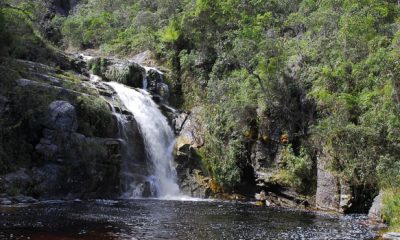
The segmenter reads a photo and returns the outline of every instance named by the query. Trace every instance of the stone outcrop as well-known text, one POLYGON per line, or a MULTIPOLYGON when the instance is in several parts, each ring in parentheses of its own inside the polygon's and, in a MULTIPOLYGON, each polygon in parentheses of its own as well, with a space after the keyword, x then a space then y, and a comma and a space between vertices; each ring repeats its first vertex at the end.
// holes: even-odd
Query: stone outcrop
POLYGON ((112 59, 100 58, 95 57, 88 61, 88 66, 92 73, 101 77, 106 81, 113 81, 121 83, 132 87, 139 88, 143 88, 143 80, 146 76, 146 70, 138 64, 130 61, 112 59))
POLYGON ((153 95, 153 100, 158 103, 168 103, 170 95, 169 86, 164 81, 164 74, 160 71, 154 68, 144 67, 133 61, 123 60, 117 59, 99 58, 91 58, 88 62, 88 66, 92 73, 101 77, 105 81, 113 81, 121 83, 134 88, 144 88, 153 95))
POLYGON ((373 203, 369 211, 368 216, 368 217, 371 222, 378 223, 382 223, 383 221, 382 208, 383 210, 383 193, 382 191, 374 198, 373 203))
POLYGON ((118 121, 115 110, 129 122, 129 133, 134 140, 132 144, 140 144, 140 135, 135 121, 115 97, 112 89, 103 83, 90 82, 88 78, 79 74, 67 73, 43 64, 17 60, 9 60, 9 71, 13 71, 13 67, 17 67, 23 78, 19 76, 4 78, 0 84, 1 93, 0 98, 0 124, 3 124, 0 133, 0 194, 4 194, 2 202, 7 203, 14 203, 28 201, 19 196, 29 196, 42 199, 109 198, 119 197, 121 193, 121 167, 123 163, 124 145, 119 136, 118 121), (2 148, 12 144, 13 148, 2 148))
POLYGON ((324 148, 321 152, 317 157, 317 180, 316 203, 316 207, 321 210, 334 211, 345 213, 349 211, 353 206, 354 197, 351 186, 344 179, 339 177, 332 172, 329 165, 332 161, 332 157, 331 157, 327 148, 324 148))
POLYGON ((328 153, 325 151, 318 156, 317 165, 317 183, 316 202, 316 206, 318 209, 335 211, 339 210, 340 204, 340 186, 338 178, 329 171, 329 163, 330 159, 328 153))
POLYGON ((75 109, 76 108, 69 103, 70 102, 64 101, 53 101, 49 106, 49 111, 48 128, 63 131, 73 132, 77 130, 78 126, 77 117, 75 109))
POLYGON ((204 141, 201 132, 202 126, 198 118, 198 115, 202 109, 196 108, 189 113, 182 112, 175 114, 172 123, 174 131, 178 135, 176 143, 176 155, 175 160, 177 164, 178 183, 182 191, 187 194, 194 197, 201 197, 206 198, 213 194, 213 192, 210 186, 211 182, 211 178, 206 178, 200 157, 196 151, 204 145, 204 141))

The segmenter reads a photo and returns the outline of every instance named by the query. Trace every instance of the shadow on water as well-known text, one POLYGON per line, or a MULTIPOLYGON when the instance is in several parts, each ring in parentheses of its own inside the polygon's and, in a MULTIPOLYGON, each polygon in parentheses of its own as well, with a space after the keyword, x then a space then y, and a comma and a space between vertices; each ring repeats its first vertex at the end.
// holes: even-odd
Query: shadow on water
POLYGON ((202 201, 193 202, 187 201, 167 201, 144 199, 140 200, 113 201, 99 200, 84 202, 45 203, 29 206, 0 208, 0 239, 38 239, 43 240, 102 239, 373 239, 375 234, 360 222, 366 219, 363 215, 342 216, 274 208, 268 208, 247 204, 214 201, 210 202, 202 201))

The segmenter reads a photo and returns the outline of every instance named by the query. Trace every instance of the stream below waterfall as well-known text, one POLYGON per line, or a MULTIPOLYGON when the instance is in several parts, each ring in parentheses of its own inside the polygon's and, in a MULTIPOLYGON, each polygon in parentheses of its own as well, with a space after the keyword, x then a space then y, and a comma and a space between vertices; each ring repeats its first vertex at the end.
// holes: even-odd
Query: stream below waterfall
POLYGON ((367 218, 363 215, 348 215, 344 216, 304 211, 262 207, 247 203, 238 203, 214 201, 172 201, 148 199, 115 201, 105 200, 97 200, 82 202, 48 202, 30 206, 10 207, 0 207, 0 239, 36 239, 45 240, 56 239, 61 240, 84 239, 209 239, 340 239, 374 239, 375 235, 367 226, 361 223, 367 218))

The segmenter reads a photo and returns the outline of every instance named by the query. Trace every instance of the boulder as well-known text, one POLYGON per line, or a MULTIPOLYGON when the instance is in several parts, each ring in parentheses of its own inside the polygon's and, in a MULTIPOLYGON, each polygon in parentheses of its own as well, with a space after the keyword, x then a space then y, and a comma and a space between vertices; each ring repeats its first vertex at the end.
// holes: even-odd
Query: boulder
POLYGON ((33 184, 33 180, 28 169, 24 168, 20 168, 20 169, 14 172, 6 174, 7 175, 0 176, 0 192, 6 192, 10 195, 21 194, 25 194, 25 191, 33 184))
POLYGON ((68 102, 66 101, 53 101, 49 106, 48 115, 48 124, 47 124, 50 129, 60 130, 63 131, 74 132, 76 131, 78 127, 78 123, 77 118, 75 107, 68 102))
POLYGON ((92 73, 101 77, 106 81, 113 81, 121 83, 132 87, 139 88, 143 88, 143 83, 146 76, 146 71, 143 67, 136 63, 131 61, 118 60, 114 59, 98 58, 93 58, 88 61, 88 66, 92 73))
POLYGON ((382 215, 383 201, 382 203, 383 197, 383 193, 381 190, 378 195, 374 198, 373 203, 369 211, 368 215, 368 219, 373 223, 382 223, 383 221, 382 215))
POLYGON ((11 200, 7 198, 0 198, 0 205, 11 205, 12 204, 12 200, 11 200))
POLYGON ((361 213, 367 211, 366 206, 370 205, 372 199, 370 195, 375 189, 370 189, 366 190, 357 188, 357 186, 351 185, 344 176, 339 176, 334 173, 329 166, 333 159, 326 146, 317 156, 317 180, 316 203, 316 207, 321 210, 334 211, 342 213, 361 213))
POLYGON ((317 182, 316 203, 316 207, 321 210, 325 210, 338 211, 340 206, 340 191, 339 186, 340 186, 338 178, 334 174, 329 171, 328 165, 330 160, 330 156, 328 152, 324 149, 318 157, 317 162, 317 182))

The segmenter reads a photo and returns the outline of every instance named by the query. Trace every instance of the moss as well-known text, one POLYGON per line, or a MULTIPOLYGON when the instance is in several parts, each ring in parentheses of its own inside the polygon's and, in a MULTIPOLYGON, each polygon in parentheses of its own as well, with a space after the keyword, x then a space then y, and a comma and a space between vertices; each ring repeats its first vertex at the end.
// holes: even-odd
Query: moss
POLYGON ((93 74, 100 76, 104 76, 103 74, 105 73, 108 65, 108 63, 107 59, 103 58, 92 58, 88 63, 88 67, 93 74))
POLYGON ((112 114, 110 110, 108 105, 105 100, 101 98, 97 98, 86 96, 79 96, 77 99, 77 106, 78 120, 79 124, 78 131, 82 133, 87 136, 106 137, 111 136, 114 131, 113 127, 114 125, 112 114))

